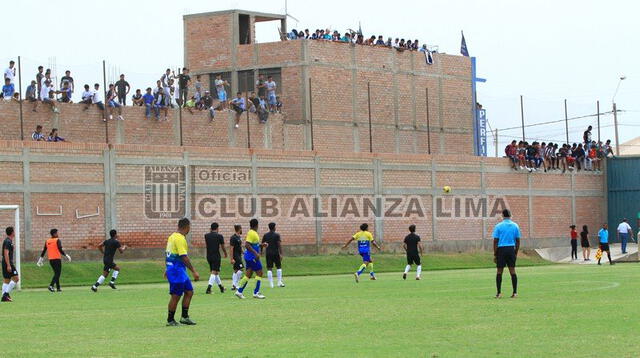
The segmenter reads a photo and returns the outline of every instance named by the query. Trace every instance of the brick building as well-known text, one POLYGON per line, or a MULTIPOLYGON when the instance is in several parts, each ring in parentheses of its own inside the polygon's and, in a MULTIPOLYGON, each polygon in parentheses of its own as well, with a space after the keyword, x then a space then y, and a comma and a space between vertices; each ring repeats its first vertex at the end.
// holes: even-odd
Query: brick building
POLYGON ((302 150, 317 147, 343 151, 368 152, 370 144, 368 88, 370 95, 372 152, 427 153, 429 146, 432 153, 473 153, 473 120, 471 62, 469 57, 435 54, 433 66, 426 64, 423 52, 401 51, 384 47, 363 46, 327 41, 300 40, 263 43, 255 43, 255 22, 279 20, 281 31, 287 31, 285 15, 259 13, 239 10, 184 15, 184 62, 194 74, 201 74, 204 83, 212 84, 215 75, 220 74, 231 83, 230 93, 252 90, 258 73, 274 76, 286 109, 284 128, 287 136, 302 143, 302 150))

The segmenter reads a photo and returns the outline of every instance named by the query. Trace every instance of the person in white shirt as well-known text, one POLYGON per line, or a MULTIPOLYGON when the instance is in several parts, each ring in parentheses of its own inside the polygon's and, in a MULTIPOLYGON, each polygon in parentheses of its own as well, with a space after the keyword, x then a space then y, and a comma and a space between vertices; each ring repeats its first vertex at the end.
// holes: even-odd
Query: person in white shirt
POLYGON ((271 113, 275 113, 277 101, 276 100, 276 90, 277 86, 275 81, 274 81, 272 76, 268 76, 268 79, 265 85, 267 90, 267 101, 269 106, 269 110, 271 113))
POLYGON ((171 103, 170 82, 170 80, 174 78, 171 74, 171 70, 170 69, 166 69, 165 74, 162 75, 160 79, 163 88, 164 94, 165 106, 169 106, 171 103))
POLYGON ((621 244, 622 254, 626 253, 627 242, 629 238, 629 237, 633 238, 633 231, 631 227, 628 223, 626 218, 624 218, 617 228, 617 234, 619 241, 620 239, 621 244))
POLYGON ((54 88, 53 83, 45 77, 42 88, 40 93, 43 103, 51 106, 52 112, 60 113, 55 104, 55 96, 56 92, 54 88))
POLYGON ((88 110, 90 106, 93 102, 93 92, 88 84, 84 84, 84 91, 82 92, 81 99, 80 103, 86 104, 83 110, 84 111, 88 110))
POLYGON ((9 79, 11 84, 14 84, 15 77, 16 75, 15 63, 12 59, 9 63, 9 67, 4 71, 4 79, 9 79))
POLYGON ((98 83, 94 83, 94 89, 92 92, 92 103, 94 104, 102 111, 103 115, 103 121, 107 122, 106 121, 106 117, 104 117, 105 111, 105 107, 103 101, 103 94, 98 83))

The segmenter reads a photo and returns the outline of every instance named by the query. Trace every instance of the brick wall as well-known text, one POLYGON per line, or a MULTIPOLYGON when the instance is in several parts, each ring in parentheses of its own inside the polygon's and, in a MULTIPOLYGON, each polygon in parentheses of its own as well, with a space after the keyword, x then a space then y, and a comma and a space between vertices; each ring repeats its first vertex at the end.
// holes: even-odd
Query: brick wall
MULTIPOLYGON (((220 222, 227 237, 233 223, 246 224, 253 214, 243 215, 241 211, 253 198, 259 203, 254 214, 261 217, 264 227, 268 221, 276 220, 288 250, 294 253, 332 253, 364 221, 369 222, 374 234, 392 250, 398 249, 407 227, 413 222, 431 250, 472 250, 490 247, 492 229, 499 217, 468 215, 469 205, 478 205, 478 199, 487 200, 486 211, 490 213, 499 198, 511 209, 522 230, 525 247, 566 244, 566 228, 573 223, 596 228, 604 219, 603 175, 591 173, 569 173, 565 175, 513 172, 502 159, 447 155, 361 153, 232 148, 223 147, 120 145, 0 141, 0 204, 21 204, 22 231, 26 250, 39 251, 51 228, 58 228, 66 248, 73 250, 93 250, 110 228, 118 228, 123 241, 137 249, 158 249, 158 258, 168 234, 174 230, 175 219, 149 219, 145 214, 144 165, 188 165, 187 189, 188 214, 193 220, 192 246, 202 246, 201 238, 212 220, 220 222), (377 218, 371 209, 359 203, 375 202, 376 198, 383 199, 383 211, 392 210, 388 216, 377 218), (301 203, 310 215, 290 216, 294 203, 301 203), (261 200, 279 200, 277 219, 269 215, 269 203, 261 200), (454 190, 446 196, 440 188, 449 184, 454 190), (317 220, 312 212, 318 208, 323 217, 317 220), (395 199, 402 201, 396 209, 391 208, 395 199), (350 200, 358 204, 353 208, 345 204, 350 200), (314 202, 317 194, 320 204, 317 208, 314 202)), ((0 226, 12 225, 12 215, 0 212, 0 226)))

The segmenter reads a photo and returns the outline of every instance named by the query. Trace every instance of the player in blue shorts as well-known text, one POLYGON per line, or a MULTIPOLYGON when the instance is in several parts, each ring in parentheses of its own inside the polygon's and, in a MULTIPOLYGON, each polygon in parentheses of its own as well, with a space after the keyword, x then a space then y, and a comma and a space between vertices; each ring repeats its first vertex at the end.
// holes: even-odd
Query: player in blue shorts
POLYGON ((367 268, 368 268, 370 275, 370 280, 376 280, 373 268, 373 262, 371 258, 371 245, 374 245, 379 251, 381 248, 376 242, 372 235, 368 230, 368 224, 364 223, 360 227, 360 231, 353 235, 347 242, 343 247, 343 249, 347 247, 351 242, 355 240, 357 242, 359 255, 362 255, 363 263, 355 274, 354 274, 356 282, 359 282, 359 277, 362 272, 367 268))
POLYGON ((235 294, 238 298, 243 299, 245 298, 243 292, 254 272, 256 273, 256 285, 255 285, 253 297, 257 299, 264 299, 266 297, 260 293, 261 281, 263 273, 262 266, 260 260, 261 248, 268 245, 265 243, 261 243, 259 234, 257 233, 258 227, 258 220, 254 218, 250 220, 250 228, 245 239, 245 246, 246 250, 244 254, 245 264, 245 274, 239 282, 239 286, 235 294))
POLYGON ((186 270, 188 268, 192 273, 195 281, 199 281, 199 275, 191 263, 187 253, 188 249, 185 236, 190 232, 190 222, 188 218, 179 219, 178 226, 178 231, 172 234, 168 239, 166 249, 166 267, 165 276, 169 283, 171 297, 168 306, 168 311, 167 326, 179 326, 174 317, 178 303, 183 295, 182 304, 182 314, 180 323, 187 325, 195 325, 196 323, 191 320, 188 313, 191 299, 193 295, 193 288, 186 270))

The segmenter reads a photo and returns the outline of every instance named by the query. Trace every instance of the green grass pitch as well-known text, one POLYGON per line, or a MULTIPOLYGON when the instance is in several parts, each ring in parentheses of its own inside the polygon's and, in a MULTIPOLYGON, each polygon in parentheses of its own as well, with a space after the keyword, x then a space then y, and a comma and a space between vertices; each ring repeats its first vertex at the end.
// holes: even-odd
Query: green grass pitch
MULTIPOLYGON (((640 295, 640 267, 636 264, 596 265, 539 265, 539 260, 522 258, 522 263, 535 266, 518 268, 520 298, 494 300, 495 269, 433 270, 445 267, 445 254, 432 259, 442 264, 423 271, 423 281, 415 281, 413 270, 406 281, 401 280, 402 257, 377 255, 377 260, 382 272, 394 268, 383 262, 393 263, 397 272, 380 273, 378 281, 369 281, 366 274, 358 285, 351 275, 285 276, 287 288, 263 288, 267 300, 237 299, 231 292, 203 295, 207 282, 198 281, 190 313, 198 326, 165 327, 167 295, 167 285, 154 283, 126 285, 127 277, 142 280, 131 268, 141 263, 122 262, 121 286, 115 291, 104 285, 96 295, 88 289, 97 272, 85 273, 92 277, 84 286, 63 288, 63 293, 52 294, 41 288, 14 292, 14 302, 0 305, 1 355, 7 357, 278 357, 286 356, 371 357, 635 357, 640 355, 637 335, 640 319, 636 298, 640 295)), ((307 260, 312 267, 325 259, 325 267, 351 272, 359 263, 353 255, 333 258, 286 258, 283 264, 295 273, 307 260)), ((71 262, 64 267, 62 285, 76 278, 71 262)), ((489 265, 486 254, 466 260, 489 265)), ((509 275, 504 274, 503 291, 508 294, 511 290, 509 275)), ((149 280, 157 280, 161 273, 148 270, 149 280)), ((50 270, 42 267, 42 276, 49 276, 50 270)), ((25 264, 25 273, 35 269, 25 264)), ((98 264, 76 263, 78 267, 98 264)))

